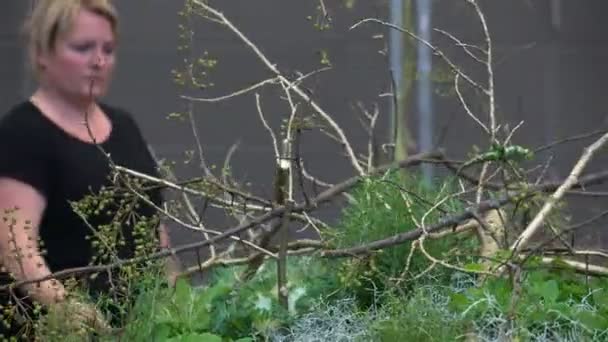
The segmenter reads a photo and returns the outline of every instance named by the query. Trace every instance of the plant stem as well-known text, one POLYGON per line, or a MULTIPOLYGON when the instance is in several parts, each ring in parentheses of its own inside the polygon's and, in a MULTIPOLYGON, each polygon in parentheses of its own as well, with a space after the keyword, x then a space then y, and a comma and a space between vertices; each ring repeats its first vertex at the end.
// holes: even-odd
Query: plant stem
POLYGON ((280 305, 285 309, 288 310, 288 299, 287 276, 287 246, 289 235, 288 236, 289 228, 289 217, 291 210, 292 202, 288 201, 285 206, 286 207, 285 212, 282 216, 282 220, 279 235, 279 248, 277 264, 277 279, 278 297, 280 305))

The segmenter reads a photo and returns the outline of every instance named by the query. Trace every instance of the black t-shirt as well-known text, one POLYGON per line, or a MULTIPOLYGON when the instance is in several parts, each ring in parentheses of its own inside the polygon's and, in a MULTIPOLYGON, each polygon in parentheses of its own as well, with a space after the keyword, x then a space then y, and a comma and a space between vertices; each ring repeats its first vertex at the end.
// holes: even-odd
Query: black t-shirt
MULTIPOLYGON (((105 223, 114 213, 103 210, 105 217, 102 213, 90 219, 88 224, 75 213, 69 201, 78 201, 88 195, 97 194, 100 189, 113 186, 109 161, 95 144, 82 141, 70 135, 47 118, 29 100, 15 105, 0 121, 0 177, 10 177, 29 184, 42 193, 47 200, 47 207, 44 213, 39 230, 46 254, 45 258, 52 272, 68 268, 89 265, 94 252, 90 237, 93 228, 105 223)), ((149 175, 158 176, 158 170, 138 127, 129 113, 121 109, 104 104, 99 104, 111 121, 112 127, 110 136, 99 145, 108 153, 115 164, 149 175)), ((131 235, 132 222, 124 222, 121 228, 127 243, 122 249, 120 258, 132 257, 133 239, 131 235)), ((134 212, 145 217, 152 217, 156 210, 142 202, 134 212)), ((159 189, 143 192, 157 205, 161 204, 163 198, 159 189)))

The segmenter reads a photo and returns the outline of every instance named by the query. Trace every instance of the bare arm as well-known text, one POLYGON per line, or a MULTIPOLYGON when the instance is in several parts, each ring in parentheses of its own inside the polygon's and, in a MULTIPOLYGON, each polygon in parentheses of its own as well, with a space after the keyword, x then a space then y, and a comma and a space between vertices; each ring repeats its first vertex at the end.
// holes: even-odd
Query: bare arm
MULTIPOLYGON (((180 274, 181 270, 180 263, 176 255, 172 255, 166 258, 165 263, 165 270, 168 280, 170 286, 174 286, 176 281, 180 274)), ((171 248, 170 239, 167 229, 166 225, 161 222, 159 226, 159 237, 160 247, 163 249, 167 248, 171 248)))
MULTIPOLYGON (((9 178, 0 178, 0 228, 0 255, 2 264, 6 269, 18 281, 32 280, 47 276, 52 273, 41 254, 38 241, 39 235, 39 226, 46 203, 46 199, 37 190, 26 184, 9 178)), ((26 285, 22 288, 36 301, 44 305, 52 304, 65 299, 65 289, 61 283, 53 278, 45 281, 26 285)))

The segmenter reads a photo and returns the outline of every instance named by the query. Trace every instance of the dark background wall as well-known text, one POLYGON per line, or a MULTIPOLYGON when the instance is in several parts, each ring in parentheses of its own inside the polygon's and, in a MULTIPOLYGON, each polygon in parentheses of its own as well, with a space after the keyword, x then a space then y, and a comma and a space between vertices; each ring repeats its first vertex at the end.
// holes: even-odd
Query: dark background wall
MULTIPOLYGON (((605 95, 605 81, 608 76, 608 38, 606 34, 606 22, 600 14, 608 9, 608 3, 600 0, 570 1, 566 0, 542 0, 538 1, 482 1, 495 48, 498 119, 512 127, 524 121, 514 138, 516 143, 533 147, 537 147, 570 136, 606 128, 608 100, 605 95)), ((437 133, 443 123, 450 122, 450 128, 445 138, 449 150, 455 155, 463 155, 471 145, 485 146, 484 137, 453 98, 436 98, 437 133)), ((450 32, 470 43, 483 44, 480 23, 469 10, 458 9, 458 2, 435 1, 434 25, 450 32)), ((562 145, 548 153, 540 153, 537 160, 550 162, 548 172, 549 179, 565 178, 584 149, 593 140, 586 140, 562 145)), ((601 200, 570 196, 569 201, 574 221, 597 214, 605 209, 601 200)), ((605 247, 608 243, 608 235, 602 227, 607 222, 601 222, 579 232, 578 243, 605 247)), ((599 153, 585 171, 590 172, 605 168, 607 160, 605 153, 599 153)), ((475 70, 476 79, 486 83, 481 74, 482 65, 469 62, 467 70, 475 70)), ((436 34, 437 40, 448 46, 448 40, 436 34)), ((480 109, 480 116, 487 118, 487 113, 480 109)), ((456 54, 460 62, 466 60, 460 55, 456 54)))
POLYGON ((20 17, 25 13, 24 2, 20 1, 8 1, 3 4, 0 10, 0 106, 3 111, 12 103, 18 100, 23 91, 23 54, 17 37, 19 33, 20 25, 20 17))
MULTIPOLYGON (((482 1, 495 45, 499 119, 513 126, 524 119, 525 123, 517 132, 516 143, 537 146, 559 138, 592 130, 606 124, 605 109, 608 105, 603 86, 608 72, 608 43, 601 15, 608 10, 608 3, 600 0, 571 1, 482 1)), ((366 138, 352 105, 359 100, 369 107, 377 103, 383 116, 378 128, 381 136, 387 136, 389 101, 379 95, 390 90, 386 45, 387 30, 377 25, 367 25, 349 32, 348 26, 365 17, 388 18, 388 0, 355 1, 353 9, 346 8, 346 1, 327 2, 333 21, 333 29, 322 32, 315 30, 306 16, 317 17, 317 2, 293 0, 213 1, 286 74, 305 73, 320 67, 320 49, 327 50, 333 68, 310 79, 306 84, 315 98, 342 126, 359 151, 365 151, 366 138)), ((146 0, 117 2, 122 21, 119 61, 115 82, 107 100, 132 111, 158 157, 177 161, 176 170, 180 178, 201 174, 196 163, 184 164, 185 152, 194 148, 194 139, 188 122, 166 118, 168 114, 186 110, 186 102, 179 98, 183 94, 211 97, 222 95, 272 76, 249 50, 229 32, 218 25, 197 23, 196 51, 206 51, 220 62, 208 77, 216 86, 197 92, 189 92, 173 84, 171 70, 182 67, 184 55, 177 50, 180 19, 177 14, 183 1, 146 0)), ((197 125, 209 163, 221 165, 230 146, 238 141, 239 147, 233 158, 232 169, 239 181, 255 183, 255 191, 268 196, 271 191, 273 154, 269 144, 270 140, 258 118, 253 93, 223 103, 195 104, 197 125)), ((33 85, 24 71, 24 56, 17 35, 17 29, 28 5, 27 1, 5 0, 0 8, 0 113, 30 94, 33 85)), ((436 122, 433 134, 439 137, 448 123, 449 127, 443 141, 452 157, 465 158, 471 145, 485 146, 486 140, 462 110, 454 98, 436 95, 434 99, 436 122)), ((303 138, 304 156, 311 172, 331 183, 353 174, 347 160, 340 156, 340 148, 321 135, 306 133, 303 138)), ((478 21, 471 9, 456 0, 434 0, 433 27, 442 28, 469 42, 483 43, 478 21)), ((278 100, 279 91, 275 88, 261 91, 262 105, 271 125, 277 130, 288 111, 285 101, 278 100)), ((565 177, 585 143, 576 143, 557 150, 550 167, 550 176, 565 177)), ((436 34, 437 42, 483 81, 483 71, 479 66, 467 61, 446 39, 436 34)), ((608 235, 595 228, 584 232, 581 237, 594 244, 608 244, 608 235)), ((575 208, 581 216, 603 209, 582 199, 577 199, 575 208)), ((409 111, 412 128, 417 122, 416 103, 412 102, 409 111)), ((179 242, 199 237, 180 231, 176 237, 179 242)), ((600 168, 605 158, 601 155, 590 169, 600 168)), ((324 217, 334 217, 336 212, 328 211, 324 217)), ((225 226, 231 222, 217 222, 225 226)))

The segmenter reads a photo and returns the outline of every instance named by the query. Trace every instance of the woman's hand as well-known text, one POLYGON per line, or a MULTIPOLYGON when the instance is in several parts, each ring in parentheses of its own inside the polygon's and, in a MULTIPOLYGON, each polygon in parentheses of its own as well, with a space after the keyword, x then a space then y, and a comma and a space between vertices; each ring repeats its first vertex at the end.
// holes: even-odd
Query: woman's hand
POLYGON ((48 329, 55 329, 67 330, 72 333, 86 336, 91 333, 95 332, 102 335, 112 333, 112 328, 101 311, 96 308, 92 303, 88 303, 75 298, 69 298, 65 300, 54 304, 49 307, 47 318, 48 329))
MULTIPOLYGON (((178 279, 181 274, 181 269, 179 260, 177 255, 173 254, 165 259, 165 273, 169 287, 174 287, 178 279)), ((160 245, 161 249, 171 249, 169 235, 167 230, 167 226, 163 223, 161 223, 158 228, 159 229, 160 245)))
POLYGON ((170 257, 166 259, 165 264, 165 273, 168 285, 171 288, 175 287, 175 285, 177 281, 181 274, 180 268, 177 262, 174 258, 175 257, 170 257))

